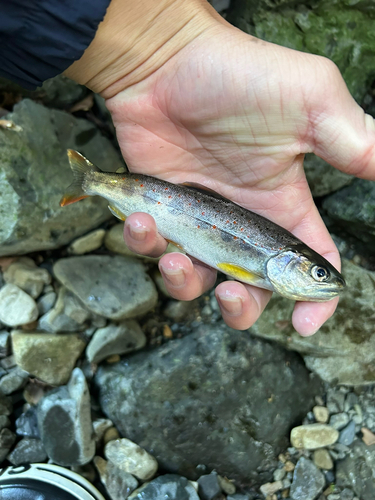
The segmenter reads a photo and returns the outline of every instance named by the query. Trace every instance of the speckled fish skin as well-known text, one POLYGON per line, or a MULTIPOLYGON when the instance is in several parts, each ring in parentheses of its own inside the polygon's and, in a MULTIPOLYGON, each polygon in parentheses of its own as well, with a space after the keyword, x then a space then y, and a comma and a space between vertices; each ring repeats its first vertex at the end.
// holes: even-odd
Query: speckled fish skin
POLYGON ((133 173, 113 174, 90 170, 83 175, 82 191, 87 195, 98 195, 108 200, 111 208, 127 216, 135 212, 146 212, 154 218, 160 234, 168 240, 176 243, 188 254, 212 267, 222 271, 240 281, 271 290, 291 299, 298 300, 327 301, 336 296, 345 287, 345 282, 338 271, 325 259, 311 249, 290 233, 276 224, 228 200, 214 197, 208 192, 203 192, 181 185, 176 185, 151 177, 133 173), (311 269, 321 269, 326 269, 330 278, 322 282, 316 281, 311 275, 311 269))

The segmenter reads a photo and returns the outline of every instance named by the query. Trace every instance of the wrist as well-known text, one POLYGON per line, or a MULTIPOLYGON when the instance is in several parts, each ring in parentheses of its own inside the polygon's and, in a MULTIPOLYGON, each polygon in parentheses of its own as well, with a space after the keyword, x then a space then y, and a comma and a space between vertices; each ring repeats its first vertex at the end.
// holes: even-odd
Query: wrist
POLYGON ((94 39, 81 58, 70 66, 65 72, 68 77, 90 88, 108 99, 121 91, 143 80, 156 71, 171 58, 202 33, 222 19, 205 0, 112 0, 102 23, 100 24, 94 39))

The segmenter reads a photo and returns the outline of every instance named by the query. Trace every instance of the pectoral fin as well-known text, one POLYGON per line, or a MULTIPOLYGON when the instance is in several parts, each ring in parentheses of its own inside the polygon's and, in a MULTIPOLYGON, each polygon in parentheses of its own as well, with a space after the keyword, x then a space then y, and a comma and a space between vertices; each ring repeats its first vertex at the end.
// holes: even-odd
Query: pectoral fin
POLYGON ((240 266, 234 264, 228 263, 218 263, 217 266, 221 271, 235 278, 240 281, 250 284, 257 284, 262 277, 255 273, 251 272, 240 266))
POLYGON ((125 221, 127 217, 127 216, 123 214, 120 210, 113 206, 109 205, 108 204, 108 208, 113 215, 119 219, 123 221, 125 221))

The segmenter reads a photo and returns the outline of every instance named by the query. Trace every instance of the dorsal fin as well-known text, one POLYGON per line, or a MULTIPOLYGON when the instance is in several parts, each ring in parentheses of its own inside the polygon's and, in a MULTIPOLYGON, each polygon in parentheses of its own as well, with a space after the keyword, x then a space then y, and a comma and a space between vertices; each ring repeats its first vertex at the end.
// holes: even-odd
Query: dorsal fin
POLYGON ((226 201, 230 201, 229 200, 215 191, 205 186, 198 183, 192 182, 184 182, 186 183, 179 184, 179 185, 190 188, 196 191, 200 192, 204 194, 208 194, 218 199, 226 201))

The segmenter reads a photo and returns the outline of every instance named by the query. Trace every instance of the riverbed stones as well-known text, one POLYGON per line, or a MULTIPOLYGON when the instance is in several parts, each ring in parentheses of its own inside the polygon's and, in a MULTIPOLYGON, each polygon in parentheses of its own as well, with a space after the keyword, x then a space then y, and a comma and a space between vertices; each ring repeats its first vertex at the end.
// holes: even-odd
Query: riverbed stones
POLYGON ((17 286, 12 284, 5 284, 0 290, 0 321, 6 325, 11 327, 26 324, 35 321, 38 316, 38 309, 36 303, 32 297, 31 297, 17 286))
POLYGON ((323 449, 318 449, 314 451, 313 456, 313 461, 316 466, 320 469, 328 470, 332 470, 334 465, 331 457, 327 449, 321 448, 323 449))
POLYGON ((106 232, 104 229, 97 229, 77 239, 70 244, 68 251, 71 254, 77 255, 81 255, 92 252, 100 248, 103 242, 106 232))
POLYGON ((191 483, 184 477, 172 474, 165 474, 167 475, 160 476, 152 481, 142 486, 136 490, 129 496, 129 500, 151 500, 168 498, 168 500, 200 500, 198 495, 191 483))
POLYGON ((2 463, 11 449, 13 445, 16 440, 16 435, 11 431, 7 428, 5 428, 0 431, 0 464, 2 463))
POLYGON ((11 453, 7 457, 12 464, 16 466, 27 463, 38 463, 43 462, 47 459, 47 455, 44 448, 43 444, 40 439, 30 438, 26 437, 19 441, 11 453))
POLYGON ((155 458, 135 443, 126 438, 111 441, 106 444, 104 452, 107 459, 117 466, 121 470, 131 474, 142 481, 148 481, 154 476, 158 468, 158 464, 155 458))
POLYGON ((21 257, 13 262, 4 270, 3 275, 4 281, 15 285, 22 289, 29 295, 35 299, 41 294, 43 287, 51 282, 51 277, 49 273, 46 269, 38 268, 33 260, 27 257, 21 257))
POLYGON ((272 479, 271 465, 277 462, 276 458, 282 447, 287 445, 285 438, 288 429, 296 420, 301 419, 313 403, 313 397, 320 392, 318 381, 310 378, 299 357, 276 346, 256 340, 246 332, 235 331, 221 324, 213 326, 203 325, 197 328, 195 332, 181 339, 173 340, 153 351, 136 353, 115 365, 100 365, 95 380, 98 387, 102 408, 122 434, 153 454, 163 470, 178 471, 193 480, 200 476, 196 467, 201 464, 233 479, 248 481, 253 480, 263 483, 272 479), (255 469, 261 465, 264 472, 260 478, 255 469), (292 389, 298 379, 298 392, 292 389))
POLYGON ((292 446, 308 450, 312 450, 325 447, 333 444, 339 439, 339 432, 328 425, 316 423, 317 424, 304 425, 296 427, 292 429, 290 438, 292 446))
POLYGON ((135 490, 138 485, 138 481, 130 474, 120 469, 110 461, 107 461, 98 456, 94 458, 94 463, 99 473, 101 482, 103 483, 111 500, 123 500, 127 499, 130 493, 135 490))
POLYGON ((92 363, 98 363, 105 359, 113 354, 121 355, 130 352, 140 349, 146 345, 146 337, 139 325, 135 320, 128 320, 117 324, 110 324, 106 327, 97 329, 92 338, 86 350, 86 358, 92 363))
POLYGON ((315 500, 322 491, 325 484, 325 479, 323 473, 311 461, 304 457, 301 457, 297 463, 293 475, 293 480, 290 489, 290 495, 293 500, 315 500))
POLYGON ((61 208, 59 202, 62 195, 73 178, 66 154, 68 148, 77 149, 104 170, 115 171, 123 165, 122 159, 109 140, 103 137, 95 126, 88 121, 76 118, 70 114, 53 109, 48 109, 26 98, 14 107, 14 111, 5 117, 23 129, 19 132, 0 128, 0 156, 1 160, 0 181, 1 192, 0 207, 0 255, 12 255, 56 248, 69 243, 75 238, 96 227, 111 217, 105 200, 91 197, 73 205, 61 208))
POLYGON ((6 374, 1 377, 0 382, 0 391, 5 395, 9 395, 15 392, 25 386, 29 376, 28 372, 24 370, 21 367, 17 366, 9 370, 6 374))
POLYGON ((89 310, 93 312, 113 320, 119 320, 136 317, 146 313, 156 305, 157 299, 157 292, 155 286, 150 278, 146 273, 143 264, 136 259, 124 256, 88 255, 61 259, 56 262, 53 269, 57 279, 80 299, 89 310))
POLYGON ((37 420, 37 416, 36 407, 30 406, 16 421, 16 434, 23 437, 40 438, 37 420))
POLYGON ((18 365, 32 375, 49 384, 54 385, 62 385, 67 383, 77 360, 83 351, 86 345, 85 341, 77 334, 58 334, 60 335, 33 332, 27 333, 15 330, 12 334, 12 342, 15 358, 18 365))
POLYGON ((64 466, 83 465, 91 461, 95 452, 95 442, 91 419, 90 404, 90 395, 84 375, 79 368, 75 368, 68 384, 46 394, 38 405, 38 422, 41 438, 48 456, 54 463, 64 466))
POLYGON ((352 444, 355 438, 356 434, 356 428, 355 421, 351 420, 348 425, 343 428, 340 433, 338 442, 343 445, 348 446, 352 444))
POLYGON ((202 500, 222 500, 223 497, 217 474, 215 473, 205 475, 201 476, 198 480, 198 488, 199 498, 202 500))

